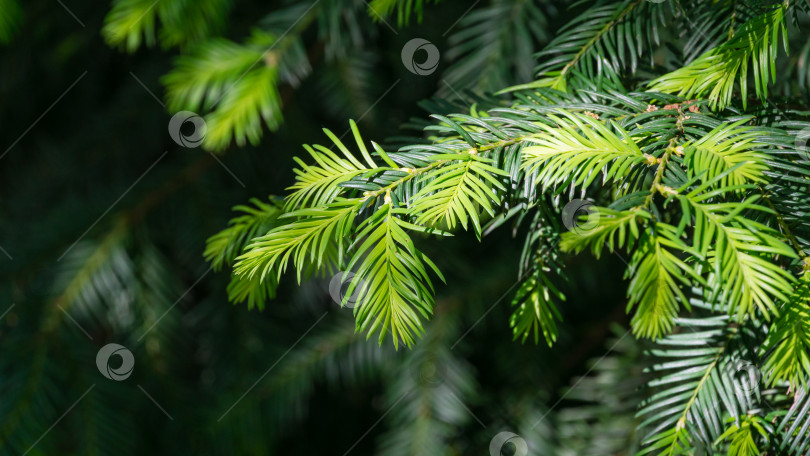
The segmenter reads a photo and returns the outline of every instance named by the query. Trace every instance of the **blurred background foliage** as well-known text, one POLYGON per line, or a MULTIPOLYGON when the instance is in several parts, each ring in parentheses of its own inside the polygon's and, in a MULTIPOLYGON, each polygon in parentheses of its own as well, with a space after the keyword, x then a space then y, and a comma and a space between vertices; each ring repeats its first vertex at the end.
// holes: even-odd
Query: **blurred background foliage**
POLYGON ((301 144, 324 138, 321 127, 346 132, 348 118, 357 119, 367 138, 396 141, 402 126, 423 124, 409 119, 458 108, 491 91, 532 80, 533 56, 579 10, 563 11, 543 0, 405 1, 321 0, 315 3, 212 0, 25 1, 0 0, 0 83, 2 138, 0 146, 0 275, 0 455, 89 454, 486 454, 492 436, 506 429, 521 435, 536 454, 633 454, 637 386, 643 382, 641 346, 624 332, 627 321, 621 275, 624 259, 611 254, 596 262, 575 257, 566 266, 577 283, 558 284, 568 297, 555 347, 514 341, 508 323, 522 245, 503 230, 479 241, 471 234, 419 246, 446 274, 447 286, 439 289, 437 312, 413 350, 398 350, 355 333, 350 310, 341 310, 328 295, 329 276, 310 280, 300 287, 283 278, 277 297, 264 312, 227 302, 228 273, 212 271, 202 257, 206 239, 227 224, 233 206, 257 195, 279 195, 292 183, 293 156, 302 153, 301 144), (210 131, 203 148, 185 149, 172 141, 166 128, 172 113, 181 107, 206 113, 210 131), (428 76, 413 75, 401 64, 400 51, 405 42, 416 37, 431 41, 442 51, 439 70, 428 76), (135 353, 133 376, 119 383, 102 377, 95 366, 96 351, 114 341, 135 353), (233 96, 193 91, 194 80, 214 86, 234 75, 217 66, 226 55, 247 62, 234 67, 247 74, 233 96), (277 38, 287 51, 266 65, 251 65, 277 38), (241 115, 251 127, 238 132, 229 122, 241 115))

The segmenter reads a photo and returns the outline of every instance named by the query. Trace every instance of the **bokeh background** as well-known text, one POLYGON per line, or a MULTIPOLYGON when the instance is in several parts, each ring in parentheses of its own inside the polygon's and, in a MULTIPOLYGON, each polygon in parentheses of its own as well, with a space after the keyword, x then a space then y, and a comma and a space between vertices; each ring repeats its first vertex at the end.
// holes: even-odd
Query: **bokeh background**
MULTIPOLYGON (((600 404, 624 399, 615 391, 634 391, 624 366, 638 356, 639 348, 626 336, 622 280, 623 260, 616 256, 567 264, 578 283, 558 283, 567 295, 558 342, 552 347, 514 340, 508 323, 523 239, 507 228, 477 240, 471 232, 438 242, 421 239, 419 247, 444 270, 448 283, 437 288, 437 309, 424 338, 410 351, 355 334, 351 311, 335 304, 328 291, 329 276, 298 283, 283 278, 277 297, 262 311, 227 302, 228 273, 213 271, 203 257, 206 239, 227 225, 234 205, 282 194, 293 181, 293 156, 304 154, 301 145, 327 142, 322 127, 341 134, 355 118, 367 140, 396 145, 402 135, 414 135, 430 113, 469 111, 470 103, 497 103, 492 91, 531 80, 535 53, 574 12, 562 11, 547 1, 449 0, 426 4, 421 20, 414 13, 407 24, 394 13, 381 21, 363 0, 321 0, 314 11, 320 16, 298 31, 311 69, 298 85, 280 81, 283 122, 255 145, 231 146, 215 154, 178 145, 169 137, 164 78, 191 46, 142 46, 131 52, 109 43, 100 32, 111 9, 110 1, 34 0, 23 2, 19 16, 9 0, 0 0, 0 21, 9 32, 0 48, 0 278, 0 455, 246 454, 433 455, 488 454, 490 442, 501 431, 515 432, 528 442, 533 454, 582 454, 589 447, 632 441, 633 402, 622 415, 600 413, 600 404), (415 37, 431 41, 441 53, 438 69, 428 75, 415 75, 402 65, 401 47, 415 37), (121 344, 134 354, 134 370, 124 381, 105 378, 95 364, 99 349, 109 343, 121 344), (329 17, 335 19, 334 35, 324 32, 329 17)), ((300 2, 234 1, 208 35, 242 41, 271 14, 302 7, 300 2)))

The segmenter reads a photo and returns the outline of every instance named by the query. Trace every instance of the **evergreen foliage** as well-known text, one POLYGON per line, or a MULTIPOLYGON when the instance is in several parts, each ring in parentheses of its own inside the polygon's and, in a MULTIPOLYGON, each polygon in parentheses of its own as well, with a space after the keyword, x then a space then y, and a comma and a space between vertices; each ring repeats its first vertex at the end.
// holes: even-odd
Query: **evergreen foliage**
MULTIPOLYGON (((360 289, 360 302, 354 311, 359 332, 390 334, 394 345, 413 346, 434 306, 429 272, 442 275, 414 246, 411 236, 444 236, 469 229, 479 237, 518 215, 532 216, 542 239, 526 243, 555 246, 534 250, 530 270, 515 296, 516 313, 510 319, 516 338, 555 341, 562 297, 554 283, 567 272, 559 264, 559 255, 621 253, 629 256, 627 303, 634 335, 656 341, 651 354, 670 360, 651 367, 656 375, 638 413, 644 430, 641 454, 685 454, 696 445, 728 447, 729 454, 757 454, 774 445, 803 453, 802 433, 775 431, 773 413, 761 411, 769 397, 741 395, 734 375, 737 362, 761 364, 770 385, 793 388, 780 394, 795 395, 808 376, 803 263, 808 250, 799 219, 789 223, 773 202, 773 194, 787 191, 788 177, 807 183, 806 153, 787 126, 804 126, 802 117, 784 113, 769 97, 768 87, 775 82, 780 46, 788 53, 787 17, 805 13, 793 2, 757 3, 738 18, 726 19, 727 37, 676 67, 641 58, 679 40, 661 30, 712 14, 708 7, 687 2, 597 2, 567 24, 538 56, 537 81, 510 88, 511 101, 500 99, 453 114, 435 114, 419 140, 395 150, 367 146, 352 123, 357 146, 352 150, 326 131, 339 156, 323 146, 307 147, 316 165, 301 164, 286 210, 294 221, 255 239, 236 260, 235 275, 253 280, 284 272, 287 263, 273 260, 293 249, 296 269, 304 269, 304 259, 326 268, 324 252, 337 251, 329 267, 355 272, 349 290, 360 289), (547 219, 562 216, 562 197, 577 192, 595 199, 586 228, 564 230, 547 219), (748 85, 752 79, 757 98, 779 113, 764 116, 760 107, 749 111, 748 85), (312 241, 304 233, 319 233, 312 241)), ((805 185, 789 189, 808 196, 805 185)))
MULTIPOLYGON (((497 426, 510 426, 529 442, 530 454, 805 455, 810 450, 810 156, 807 149, 810 2, 791 0, 494 0, 469 6, 463 1, 447 41, 440 96, 422 103, 430 119, 411 119, 406 134, 374 143, 361 122, 386 87, 374 81, 379 37, 390 26, 402 31, 431 20, 430 13, 455 3, 421 0, 324 0, 263 7, 261 16, 234 32, 230 16, 240 5, 227 0, 113 0, 101 35, 110 47, 141 54, 158 45, 173 56, 171 68, 162 78, 168 110, 202 113, 208 126, 202 148, 219 154, 247 147, 277 148, 285 129, 303 120, 316 124, 333 100, 349 100, 359 124, 349 120, 345 135, 325 128, 292 163, 273 157, 257 173, 293 166, 286 195, 251 199, 217 232, 207 223, 188 237, 171 235, 172 208, 149 220, 151 229, 136 228, 178 186, 174 179, 158 186, 85 238, 66 245, 56 265, 14 275, 16 297, 27 291, 21 326, 38 337, 33 344, 18 329, 0 333, 5 349, 14 354, 0 361, 0 454, 57 452, 135 454, 151 449, 131 437, 144 429, 133 415, 162 417, 137 391, 121 398, 114 410, 107 399, 121 393, 119 384, 98 382, 97 391, 86 390, 91 373, 67 373, 54 358, 93 359, 95 348, 81 333, 109 341, 112 336, 131 345, 150 375, 146 389, 205 411, 188 415, 202 422, 200 441, 166 444, 165 452, 265 454, 282 451, 320 403, 319 385, 354 392, 381 387, 379 408, 387 428, 373 442, 354 441, 347 454, 375 449, 380 455, 481 454, 497 426), (577 297, 599 271, 599 263, 619 259, 626 267, 621 308, 628 316, 627 328, 614 325, 583 350, 587 358, 602 346, 609 352, 584 364, 579 360, 558 374, 572 386, 548 395, 562 386, 542 373, 555 362, 552 349, 572 346, 577 297), (506 232, 519 247, 518 280, 505 296, 508 300, 486 300, 499 266, 475 265, 478 271, 462 259, 469 249, 457 248, 465 237, 481 244, 506 232), (334 276, 346 281, 341 315, 319 325, 326 315, 305 294, 307 286, 334 276), (89 405, 56 434, 61 440, 37 445, 41 434, 84 392, 89 405), (497 305, 503 341, 482 340, 469 333, 497 305), (230 282, 209 288, 211 296, 185 296, 213 270, 230 282), (294 111, 289 97, 324 91, 306 117, 294 111), (224 309, 214 290, 222 287, 231 301, 265 313, 247 318, 240 307, 224 309), (489 396, 479 392, 506 377, 525 387, 521 392, 504 387, 489 396), (524 360, 518 346, 547 344, 524 360), (303 287, 295 293, 285 286, 285 276, 303 287), (185 376, 194 387, 184 388, 171 377, 185 376), (192 300, 181 319, 174 306, 192 300), (483 356, 491 371, 475 370, 483 356)), ((15 0, 0 0, 0 44, 16 40, 26 18, 15 0)), ((189 189, 184 201, 223 194, 232 183, 189 189)), ((204 220, 212 208, 182 207, 187 220, 204 220)), ((195 164, 176 172, 179 180, 194 181, 195 164)), ((305 454, 320 442, 295 442, 305 454)))

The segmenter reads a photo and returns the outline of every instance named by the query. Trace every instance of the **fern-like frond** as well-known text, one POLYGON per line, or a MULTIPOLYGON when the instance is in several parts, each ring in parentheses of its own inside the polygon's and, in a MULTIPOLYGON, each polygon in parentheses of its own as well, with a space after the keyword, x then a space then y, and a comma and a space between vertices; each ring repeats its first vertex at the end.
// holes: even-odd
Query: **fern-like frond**
POLYGON ((722 125, 696 141, 683 144, 684 161, 693 176, 701 176, 706 180, 716 180, 720 175, 724 176, 715 182, 721 187, 727 187, 754 183, 758 184, 765 181, 765 173, 769 168, 767 161, 769 157, 756 149, 758 145, 757 140, 761 133, 740 126, 747 121, 743 120, 732 124, 722 125))
POLYGON ((361 163, 354 156, 334 134, 328 130, 323 130, 342 153, 343 157, 336 154, 329 149, 319 145, 311 146, 304 146, 317 165, 308 165, 301 159, 294 157, 300 168, 295 170, 296 182, 287 189, 295 191, 287 197, 286 210, 293 210, 300 207, 316 207, 331 203, 334 199, 343 189, 340 185, 364 173, 377 168, 361 138, 355 123, 351 121, 350 126, 366 164, 361 163))
POLYGON ((156 30, 159 21, 161 26, 160 41, 166 47, 179 45, 185 46, 197 43, 219 30, 223 24, 231 5, 231 0, 162 0, 158 2, 151 0, 114 0, 112 8, 106 17, 102 33, 108 43, 113 46, 119 46, 133 53, 143 44, 150 47, 156 44, 156 30))
POLYGON ((654 164, 654 158, 642 152, 629 134, 616 124, 610 124, 615 133, 605 125, 587 115, 564 113, 564 118, 549 114, 549 119, 555 124, 551 126, 540 124, 543 131, 527 139, 534 144, 524 149, 523 154, 524 160, 523 167, 529 172, 538 172, 538 180, 542 181, 544 190, 550 187, 580 186, 586 188, 602 173, 605 181, 624 176, 630 167, 646 162, 654 164))
POLYGON ((794 401, 780 423, 779 424, 778 431, 782 438, 780 449, 784 454, 793 455, 803 455, 810 446, 810 432, 807 432, 810 427, 810 395, 807 389, 802 388, 794 393, 794 401))
POLYGON ((157 12, 154 8, 154 2, 149 0, 118 0, 113 3, 112 9, 105 19, 105 25, 102 33, 108 43, 124 47, 128 52, 133 52, 139 48, 144 41, 147 46, 154 46, 156 39, 155 31, 156 27, 157 12))
POLYGON ((626 0, 605 4, 598 4, 587 10, 564 27, 557 36, 538 56, 542 62, 536 70, 539 80, 509 89, 548 87, 563 91, 567 90, 569 85, 568 81, 574 74, 579 79, 593 82, 599 85, 609 81, 614 85, 619 83, 620 76, 625 67, 634 72, 642 55, 658 38, 658 29, 664 21, 664 4, 643 0, 626 0))
POLYGON ((763 422, 761 417, 754 415, 751 416, 747 415, 740 418, 739 423, 733 418, 726 420, 731 426, 718 438, 718 442, 723 441, 728 441, 728 456, 757 456, 763 453, 757 445, 757 439, 764 438, 766 442, 770 433, 765 427, 767 424, 763 422))
POLYGON ((729 311, 736 314, 739 321, 758 310, 767 318, 776 311, 775 300, 787 300, 792 291, 792 275, 771 261, 776 255, 796 259, 796 253, 782 241, 776 231, 763 224, 742 216, 742 211, 771 212, 766 208, 757 204, 758 196, 753 196, 741 202, 727 203, 713 203, 709 200, 721 191, 700 193, 709 184, 705 184, 686 195, 679 196, 687 218, 694 215, 695 221, 693 240, 693 249, 709 260, 711 274, 708 283, 714 291, 714 298, 729 305, 729 311))
POLYGON ((639 247, 634 253, 628 271, 632 278, 628 286, 628 311, 638 304, 638 308, 631 322, 635 336, 657 339, 671 332, 681 303, 690 310, 689 301, 681 290, 681 286, 688 287, 698 276, 691 266, 683 261, 670 251, 671 246, 682 250, 687 247, 677 237, 676 228, 662 223, 656 223, 655 231, 661 233, 639 242, 639 247))
POLYGON ((203 143, 204 147, 214 150, 224 150, 232 140, 239 146, 245 146, 248 142, 253 145, 258 145, 263 133, 263 125, 274 131, 281 122, 281 100, 277 89, 278 75, 276 68, 261 65, 258 69, 247 72, 234 86, 230 87, 219 102, 215 111, 205 117, 207 128, 207 132, 203 143))
POLYGON ((227 18, 232 4, 232 0, 175 0, 167 1, 162 0, 155 5, 162 25, 159 35, 160 40, 163 47, 179 46, 184 47, 190 47, 197 44, 210 37, 216 35, 223 30, 227 18))
POLYGON ((433 156, 430 160, 449 159, 454 161, 435 169, 419 178, 424 184, 420 191, 411 198, 410 214, 416 216, 416 223, 429 226, 444 227, 452 231, 459 223, 466 231, 469 220, 472 224, 477 235, 481 237, 481 224, 478 213, 482 209, 494 217, 494 209, 501 202, 497 191, 507 190, 495 177, 507 175, 504 171, 490 165, 491 160, 478 156, 474 153, 446 156, 433 156))
MULTIPOLYGON (((651 369, 658 376, 648 384, 654 391, 641 406, 637 415, 645 419, 640 426, 648 429, 645 448, 640 454, 680 455, 697 446, 708 447, 723 434, 725 417, 730 416, 737 420, 756 407, 758 395, 758 385, 737 378, 738 372, 753 352, 746 338, 747 329, 728 327, 728 317, 707 315, 696 318, 676 318, 676 324, 686 329, 684 333, 670 335, 660 341, 650 353, 662 361, 651 369)), ((711 306, 693 300, 692 305, 703 310, 711 306)))
MULTIPOLYGON (((593 94, 565 94, 549 89, 517 92, 512 107, 472 108, 469 114, 433 115, 437 122, 423 124, 428 138, 412 140, 395 152, 367 148, 352 124, 357 146, 354 153, 335 136, 327 133, 338 152, 319 146, 307 148, 315 164, 300 164, 287 208, 301 218, 290 226, 311 221, 299 211, 318 211, 338 201, 354 205, 359 227, 347 225, 336 238, 352 239, 353 247, 336 249, 357 260, 354 248, 373 249, 363 238, 372 234, 394 238, 396 231, 377 220, 370 232, 367 217, 381 218, 380 207, 389 207, 400 230, 441 234, 472 224, 477 235, 483 235, 483 217, 492 217, 486 231, 493 230, 511 218, 522 219, 529 208, 544 207, 560 225, 559 203, 563 192, 594 190, 598 182, 603 190, 594 199, 614 199, 607 207, 592 206, 585 224, 568 223, 564 210, 561 218, 570 231, 561 236, 560 251, 570 253, 628 250, 633 259, 628 309, 637 308, 633 323, 636 333, 655 339, 673 330, 679 309, 690 307, 681 286, 709 287, 712 301, 738 317, 773 315, 776 303, 790 294, 792 278, 783 265, 797 255, 786 243, 786 235, 774 229, 774 211, 758 203, 759 184, 767 186, 777 162, 774 150, 790 150, 789 136, 756 125, 742 126, 750 117, 737 116, 732 119, 700 112, 700 105, 667 95, 599 93, 600 104, 592 101, 593 94), (709 151, 715 159, 699 158, 700 151, 709 151)), ((552 289, 542 277, 521 290, 512 324, 521 336, 545 328, 553 341, 552 289)), ((299 270, 304 258, 320 259, 319 242, 304 241, 318 229, 312 224, 310 234, 271 232, 280 250, 251 251, 253 267, 268 271, 281 266, 280 257, 262 264, 264 254, 275 255, 296 243, 308 246, 294 252, 299 270)), ((393 320, 397 336, 421 327, 417 318, 393 320)), ((354 277, 354 287, 367 286, 371 278, 383 283, 379 271, 370 269, 354 277)), ((381 329, 379 303, 372 317, 358 317, 358 327, 381 329)), ((379 297, 367 290, 360 301, 389 302, 388 284, 379 297)), ((397 279, 421 284, 425 277, 405 268, 397 279)), ((409 299, 424 291, 410 283, 409 299)), ((402 251, 403 244, 394 241, 392 251, 402 251)))
POLYGON ((207 130, 203 143, 204 147, 214 150, 222 150, 234 141, 241 146, 247 143, 258 144, 265 126, 274 130, 282 121, 281 100, 278 88, 283 71, 287 73, 287 78, 298 79, 302 75, 288 71, 289 67, 300 68, 299 72, 308 73, 308 64, 302 66, 301 61, 306 61, 306 56, 297 51, 302 45, 296 37, 286 36, 281 44, 277 44, 275 35, 260 31, 255 31, 245 45, 221 38, 208 40, 194 49, 192 53, 176 58, 174 69, 161 80, 167 88, 168 106, 171 111, 190 110, 205 116, 207 130))
POLYGON ((234 268, 235 273, 248 279, 258 277, 262 280, 271 274, 279 277, 287 268, 291 259, 296 268, 299 283, 303 274, 310 265, 318 268, 331 267, 335 262, 339 262, 347 247, 345 240, 350 232, 358 209, 357 202, 341 200, 322 207, 301 209, 282 216, 294 220, 290 223, 274 228, 267 234, 254 239, 237 259, 234 268))
POLYGON ((512 306, 516 307, 511 316, 509 321, 515 340, 520 339, 523 343, 532 335, 535 344, 539 343, 541 332, 547 344, 551 346, 556 342, 558 334, 557 321, 563 320, 553 300, 565 301, 565 296, 558 289, 548 275, 551 270, 540 263, 529 277, 523 281, 512 302, 512 306))
POLYGON ((677 94, 687 97, 706 97, 711 101, 714 108, 723 108, 731 104, 736 81, 739 81, 743 107, 747 104, 749 64, 753 75, 756 96, 764 101, 768 94, 768 85, 776 79, 776 60, 778 53, 780 31, 787 51, 787 46, 785 17, 786 5, 779 5, 771 10, 747 21, 730 40, 708 51, 691 63, 651 82, 650 90, 677 94))
MULTIPOLYGON (((559 227, 554 222, 556 215, 548 208, 539 207, 535 213, 524 242, 519 273, 522 282, 511 303, 513 310, 509 320, 514 340, 520 339, 522 344, 532 335, 535 344, 539 343, 541 334, 550 347, 556 342, 558 335, 557 321, 563 321, 556 303, 565 301, 565 296, 559 288, 559 283, 566 279, 559 249, 559 227)), ((504 222, 495 219, 487 228, 488 230, 504 222)))
POLYGON ((357 235, 356 249, 347 269, 357 271, 347 291, 347 296, 357 292, 360 304, 355 309, 358 330, 366 331, 370 335, 378 330, 380 344, 389 330, 396 348, 400 342, 410 347, 423 330, 419 319, 432 315, 434 303, 432 283, 428 274, 428 267, 440 275, 434 264, 416 248, 404 228, 410 228, 409 224, 404 224, 396 215, 392 205, 388 202, 361 224, 362 231, 357 235))
POLYGON ((215 39, 209 41, 189 55, 179 57, 175 63, 175 69, 164 78, 163 82, 168 91, 169 109, 174 111, 185 109, 196 111, 214 106, 220 98, 229 88, 230 84, 261 59, 263 49, 257 47, 243 46, 235 42, 223 39, 215 39))
POLYGON ((685 427, 685 422, 679 422, 676 426, 660 433, 656 435, 654 440, 651 445, 638 453, 638 456, 650 454, 654 454, 670 456, 684 456, 694 454, 694 449, 688 433, 685 427))
POLYGON ((560 246, 562 251, 579 253, 587 248, 591 249, 592 253, 598 258, 606 246, 610 252, 626 247, 630 248, 639 237, 642 229, 641 223, 651 219, 651 214, 645 210, 637 209, 618 211, 609 208, 590 206, 590 213, 585 220, 585 224, 563 234, 560 246))
MULTIPOLYGON (((255 198, 251 199, 252 206, 238 205, 232 209, 245 214, 231 220, 227 228, 208 238, 203 256, 212 266, 215 271, 220 269, 224 266, 232 266, 235 259, 241 254, 245 247, 255 239, 283 223, 279 221, 279 217, 284 213, 281 201, 272 198, 268 204, 255 198)), ((271 274, 266 277, 258 275, 248 279, 243 279, 233 274, 227 289, 230 301, 237 303, 247 300, 249 309, 256 307, 263 309, 266 301, 274 297, 278 281, 277 277, 271 274)))
POLYGON ((233 210, 244 214, 230 220, 228 227, 207 239, 206 248, 203 254, 206 261, 210 262, 215 270, 219 270, 226 265, 231 265, 235 259, 242 251, 248 242, 258 236, 266 234, 269 230, 277 225, 279 216, 284 213, 279 200, 271 199, 268 204, 256 198, 251 198, 250 203, 253 205, 236 205, 233 210))
POLYGON ((789 382, 795 390, 806 387, 810 374, 810 273, 805 272, 797 284, 796 289, 787 302, 781 307, 779 317, 775 319, 761 350, 768 354, 763 367, 765 379, 770 385, 785 381, 789 382))

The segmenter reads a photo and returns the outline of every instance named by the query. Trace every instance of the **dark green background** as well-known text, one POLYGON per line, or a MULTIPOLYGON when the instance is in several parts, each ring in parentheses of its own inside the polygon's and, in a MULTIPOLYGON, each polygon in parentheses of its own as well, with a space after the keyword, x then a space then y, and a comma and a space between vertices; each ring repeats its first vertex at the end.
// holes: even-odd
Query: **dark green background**
MULTIPOLYGON (((171 140, 166 129, 171 115, 136 81, 135 76, 163 101, 164 91, 158 79, 171 69, 176 49, 143 48, 131 55, 107 46, 100 34, 108 3, 73 0, 66 4, 84 27, 55 1, 24 2, 25 20, 13 42, 0 49, 1 151, 13 145, 0 162, 0 245, 12 258, 0 254, 0 312, 11 309, 0 322, 0 454, 116 454, 342 454, 360 439, 350 454, 373 454, 386 434, 400 427, 394 411, 362 438, 397 398, 396 380, 412 373, 412 353, 357 336, 351 347, 358 355, 319 355, 314 343, 326 334, 353 333, 353 319, 330 300, 326 278, 301 285, 284 278, 277 299, 262 313, 226 302, 227 273, 209 273, 202 256, 206 238, 224 227, 232 214, 230 208, 255 196, 280 195, 293 179, 293 156, 302 153, 301 143, 324 143, 323 126, 343 134, 350 118, 357 118, 366 139, 380 141, 402 133, 400 126, 411 117, 427 118, 417 103, 439 92, 457 99, 442 83, 442 71, 452 59, 443 55, 438 72, 424 78, 405 71, 398 53, 409 38, 422 37, 447 50, 446 30, 469 8, 469 2, 448 0, 428 7, 423 22, 392 31, 383 24, 370 25, 377 35, 342 61, 329 61, 319 50, 323 45, 313 31, 306 35, 314 71, 299 87, 282 86, 285 122, 277 132, 267 132, 258 147, 231 148, 219 157, 245 187, 202 149, 182 149, 171 140), (161 299, 121 298, 128 306, 116 305, 114 286, 98 308, 67 305, 60 297, 67 283, 87 265, 89 255, 115 232, 123 235, 116 244, 136 265, 141 282, 161 299), (129 347, 135 355, 135 372, 123 383, 105 379, 95 367, 96 351, 110 341, 129 347), (354 86, 333 77, 341 65, 352 65, 351 58, 369 64, 364 80, 354 86), (287 384, 282 375, 312 353, 324 368, 302 366, 287 384), (149 325, 176 302, 150 335, 137 342, 149 325), (256 386, 219 422, 219 417, 256 382, 256 386), (140 389, 147 391, 174 420, 170 420, 140 389), (399 78, 400 82, 369 111, 370 106, 399 78), (92 385, 96 385, 61 420, 57 421, 92 385), (138 183, 134 183, 164 152, 168 152, 138 183), (324 313, 328 312, 306 337, 295 343, 324 313), (311 394, 295 393, 310 384, 311 394), (80 236, 82 240, 59 260, 80 236)), ((505 229, 478 242, 470 232, 441 242, 420 240, 420 246, 445 274, 448 285, 439 285, 437 314, 444 315, 453 342, 474 327, 450 353, 466 367, 475 384, 463 400, 470 412, 433 454, 487 454, 488 442, 498 431, 520 427, 520 420, 553 405, 571 379, 588 370, 587 359, 603 354, 613 321, 625 326, 621 260, 611 255, 597 263, 569 264, 578 283, 559 284, 568 291, 560 340, 554 348, 513 341, 508 325, 510 293, 482 318, 516 280, 522 240, 505 229)), ((232 9, 225 35, 236 40, 244 38, 259 17, 281 6, 278 2, 240 2, 232 9)))

